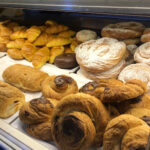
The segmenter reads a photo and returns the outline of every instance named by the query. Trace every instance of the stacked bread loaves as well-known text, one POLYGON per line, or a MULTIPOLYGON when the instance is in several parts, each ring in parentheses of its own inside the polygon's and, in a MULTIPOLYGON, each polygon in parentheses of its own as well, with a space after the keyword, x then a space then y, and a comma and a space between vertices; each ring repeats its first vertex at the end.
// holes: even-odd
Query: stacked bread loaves
POLYGON ((88 41, 79 45, 76 49, 76 57, 77 61, 80 66, 82 73, 89 78, 95 80, 103 78, 116 78, 121 70, 124 68, 126 61, 125 63, 126 46, 124 42, 119 42, 118 40, 111 38, 100 38, 102 39, 88 41))

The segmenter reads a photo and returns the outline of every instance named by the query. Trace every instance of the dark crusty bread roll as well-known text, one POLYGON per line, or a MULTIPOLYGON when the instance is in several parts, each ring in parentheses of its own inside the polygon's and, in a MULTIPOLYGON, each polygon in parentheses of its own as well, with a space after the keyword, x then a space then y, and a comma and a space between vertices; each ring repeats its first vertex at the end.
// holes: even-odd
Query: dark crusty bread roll
POLYGON ((2 81, 0 81, 0 118, 6 118, 12 115, 16 112, 18 111, 25 101, 25 97, 23 93, 18 89, 2 81))
POLYGON ((10 83, 10 84, 22 89, 30 91, 40 91, 41 89, 41 85, 43 81, 47 76, 48 78, 48 74, 31 67, 19 64, 14 64, 16 65, 13 65, 9 67, 4 71, 2 77, 3 75, 4 80, 8 83, 10 83))

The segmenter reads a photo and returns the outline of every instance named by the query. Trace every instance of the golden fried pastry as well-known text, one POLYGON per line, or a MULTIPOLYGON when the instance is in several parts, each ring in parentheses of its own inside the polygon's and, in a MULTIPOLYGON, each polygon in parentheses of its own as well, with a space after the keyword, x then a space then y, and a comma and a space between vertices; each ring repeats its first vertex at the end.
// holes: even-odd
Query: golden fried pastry
POLYGON ((25 40, 23 39, 17 39, 13 41, 9 41, 7 44, 7 48, 11 49, 12 48, 16 49, 14 48, 18 49, 21 49, 23 46, 25 42, 25 40))
POLYGON ((103 102, 106 103, 110 103, 117 102, 126 101, 130 99, 135 98, 142 95, 146 92, 146 87, 145 83, 139 80, 131 80, 126 83, 124 83, 120 81, 114 79, 112 83, 111 84, 112 79, 104 80, 104 83, 103 80, 92 82, 89 83, 83 86, 80 90, 80 92, 88 93, 89 94, 93 95, 98 98, 103 102), (116 84, 113 83, 117 82, 116 83, 116 84))
POLYGON ((52 20, 47 20, 45 23, 46 26, 50 26, 57 25, 57 22, 56 22, 52 20))
POLYGON ((145 28, 145 29, 142 36, 141 37, 141 41, 144 42, 150 42, 150 28, 145 28))
POLYGON ((22 56, 29 61, 32 61, 33 57, 35 53, 36 51, 37 53, 37 49, 32 43, 26 42, 23 46, 21 50, 22 56))
POLYGON ((2 81, 0 81, 0 118, 5 118, 9 117, 18 111, 25 101, 25 97, 23 93, 18 89, 2 81))
POLYGON ((68 30, 68 27, 63 25, 57 25, 53 24, 55 25, 49 25, 51 26, 47 28, 46 31, 48 34, 55 34, 68 30))
POLYGON ((37 99, 34 99, 30 101, 25 103, 21 108, 19 113, 19 117, 22 122, 26 124, 35 124, 45 122, 50 120, 55 106, 57 105, 57 101, 52 99, 39 98, 35 98, 37 99))
POLYGON ((7 49, 6 44, 2 43, 0 43, 0 52, 7 52, 7 49))
POLYGON ((59 100, 65 96, 69 94, 77 93, 78 91, 78 87, 76 81, 72 78, 68 76, 64 75, 61 75, 57 76, 51 76, 45 79, 43 83, 42 84, 42 92, 44 96, 44 97, 49 98, 57 99, 59 100))
POLYGON ((27 34, 26 29, 23 29, 19 30, 15 32, 14 32, 10 35, 10 39, 13 40, 17 39, 20 38, 18 39, 22 38, 25 39, 23 38, 27 38, 27 34))
POLYGON ((34 137, 39 139, 41 140, 48 141, 48 142, 52 141, 51 126, 51 121, 49 120, 46 122, 45 122, 37 124, 32 124, 28 125, 26 129, 27 133, 34 137))
POLYGON ((2 75, 5 81, 19 88, 30 91, 41 91, 41 85, 43 81, 47 76, 48 78, 48 74, 37 69, 27 66, 19 64, 14 64, 16 65, 9 66, 3 73, 3 75, 2 75))
POLYGON ((71 94, 63 98, 56 107, 53 114, 52 119, 52 132, 54 140, 62 150, 84 150, 88 149, 91 145, 95 146, 99 146, 102 144, 102 140, 105 128, 110 118, 103 104, 96 98, 90 95, 82 93, 79 93, 75 94, 71 94))
POLYGON ((21 50, 20 50, 16 48, 11 48, 13 49, 8 49, 7 52, 10 57, 17 60, 21 60, 25 57, 22 56, 21 50))
POLYGON ((114 24, 110 24, 104 27, 101 32, 102 37, 109 37, 119 39, 131 39, 136 38, 141 36, 145 27, 144 26, 144 25, 138 22, 133 22, 133 21, 131 22, 122 22, 114 24))
POLYGON ((49 47, 54 47, 66 45, 70 44, 72 40, 71 39, 71 38, 58 37, 53 37, 55 38, 51 38, 49 41, 46 46, 49 47))
POLYGON ((12 34, 12 30, 9 28, 3 25, 0 25, 0 36, 10 36, 12 34))
POLYGON ((131 115, 125 114, 123 115, 121 115, 113 119, 108 123, 106 128, 105 131, 103 139, 103 150, 129 150, 134 149, 132 150, 142 149, 144 150, 146 146, 150 132, 150 127, 142 120, 131 115))
POLYGON ((75 35, 75 31, 69 30, 61 32, 58 34, 58 36, 67 38, 70 37, 74 36, 75 35))
POLYGON ((39 27, 37 26, 34 26, 30 27, 27 31, 27 38, 29 42, 31 42, 35 41, 38 36, 40 35, 41 31, 39 27))
POLYGON ((63 46, 60 46, 56 47, 52 47, 50 51, 50 56, 49 63, 52 63, 50 64, 54 63, 55 57, 61 54, 63 54, 64 50, 64 47, 63 46))
POLYGON ((36 52, 35 53, 32 59, 32 63, 35 68, 41 68, 48 60, 49 62, 50 53, 49 49, 46 47, 44 47, 40 49, 36 52))

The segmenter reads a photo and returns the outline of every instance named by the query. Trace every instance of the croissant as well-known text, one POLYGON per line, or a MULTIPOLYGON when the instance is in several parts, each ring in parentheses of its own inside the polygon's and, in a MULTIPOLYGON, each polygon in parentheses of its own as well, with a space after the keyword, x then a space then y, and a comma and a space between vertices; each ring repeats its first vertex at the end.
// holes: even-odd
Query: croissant
POLYGON ((64 47, 62 46, 57 46, 59 47, 55 47, 51 48, 50 52, 50 56, 49 63, 52 63, 50 64, 54 63, 55 57, 63 53, 64 51, 64 47))
POLYGON ((98 82, 91 82, 83 86, 80 90, 80 92, 82 92, 90 94, 95 96, 101 100, 105 103, 114 102, 119 102, 127 100, 138 97, 139 96, 143 95, 146 91, 146 84, 143 82, 139 80, 131 80, 125 83, 122 82, 118 80, 113 79, 107 80, 101 80, 98 82))
POLYGON ((32 59, 32 63, 35 68, 39 68, 43 66, 49 59, 49 57, 50 53, 48 48, 46 47, 44 47, 40 49, 36 52, 35 53, 32 59))
POLYGON ((23 30, 19 30, 15 32, 14 32, 10 35, 10 39, 13 40, 17 39, 20 38, 18 39, 23 38, 27 38, 27 34, 26 29, 21 29, 23 30))
POLYGON ((67 31, 60 32, 58 35, 58 36, 65 37, 66 38, 71 37, 75 35, 75 32, 71 30, 67 30, 67 31))
POLYGON ((17 60, 21 60, 25 57, 22 56, 21 50, 20 50, 16 48, 11 48, 13 49, 8 49, 7 52, 10 57, 17 60))
POLYGON ((9 36, 0 36, 0 43, 5 43, 5 44, 9 42, 9 36))
POLYGON ((27 31, 27 38, 29 42, 31 42, 35 41, 36 38, 40 35, 41 31, 39 27, 37 26, 34 26, 30 27, 27 31))
POLYGON ((125 114, 123 115, 121 115, 111 120, 106 127, 103 139, 103 150, 135 150, 140 149, 145 150, 150 132, 150 127, 142 120, 131 115, 125 114))
POLYGON ((51 76, 45 79, 42 84, 42 92, 44 96, 44 97, 56 99, 60 100, 62 98, 68 95, 69 94, 77 93, 78 91, 78 87, 76 81, 72 78, 68 76, 64 75, 60 75, 58 76, 51 76))
POLYGON ((25 40, 23 39, 17 39, 14 41, 9 41, 7 44, 7 48, 12 48, 21 49, 23 46, 25 42, 25 40))

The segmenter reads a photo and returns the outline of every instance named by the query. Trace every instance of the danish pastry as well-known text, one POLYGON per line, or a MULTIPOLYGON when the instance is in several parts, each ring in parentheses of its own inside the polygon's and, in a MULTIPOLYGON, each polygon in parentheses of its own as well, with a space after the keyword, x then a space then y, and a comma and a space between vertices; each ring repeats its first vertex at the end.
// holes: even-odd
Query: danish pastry
POLYGON ((57 76, 51 76, 45 79, 43 83, 42 84, 42 92, 44 96, 44 97, 49 98, 57 99, 59 100, 63 98, 63 97, 68 95, 69 94, 77 93, 78 91, 78 87, 76 81, 72 78, 68 76, 64 75, 61 75, 57 76))
POLYGON ((144 31, 142 36, 141 37, 141 41, 144 42, 150 42, 150 28, 146 28, 144 31))
POLYGON ((91 145, 95 146, 99 146, 102 145, 102 140, 105 128, 110 118, 109 117, 108 113, 102 103, 96 98, 90 95, 82 93, 78 93, 76 94, 72 94, 65 97, 64 97, 56 107, 53 114, 52 119, 52 133, 54 140, 62 150, 84 150, 88 149, 91 145))
POLYGON ((16 48, 11 48, 13 49, 8 49, 7 52, 10 57, 17 60, 21 60, 25 57, 22 56, 21 50, 20 50, 16 48))

